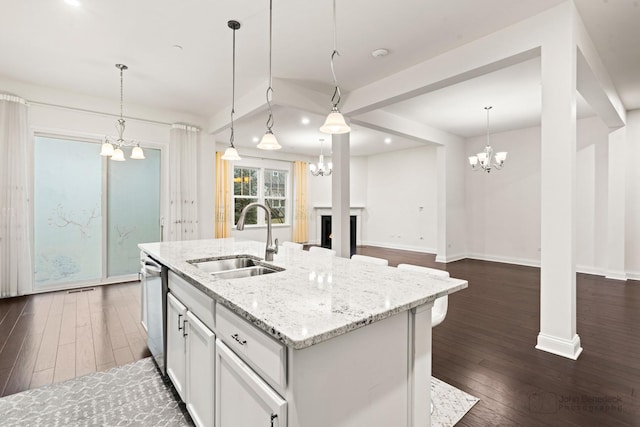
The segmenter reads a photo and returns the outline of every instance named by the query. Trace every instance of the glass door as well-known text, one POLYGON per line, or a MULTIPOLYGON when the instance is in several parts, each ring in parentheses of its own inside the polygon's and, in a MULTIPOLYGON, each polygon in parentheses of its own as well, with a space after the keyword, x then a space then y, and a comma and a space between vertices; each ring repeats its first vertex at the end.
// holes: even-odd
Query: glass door
POLYGON ((138 243, 160 241, 160 150, 145 148, 146 160, 109 161, 99 155, 99 148, 95 143, 36 135, 34 155, 34 214, 35 290, 81 286, 116 281, 139 272, 139 256, 138 243))
POLYGON ((145 148, 145 160, 128 160, 124 162, 108 161, 107 208, 107 276, 111 277, 137 273, 140 268, 138 243, 143 243, 160 241, 160 150, 145 148))

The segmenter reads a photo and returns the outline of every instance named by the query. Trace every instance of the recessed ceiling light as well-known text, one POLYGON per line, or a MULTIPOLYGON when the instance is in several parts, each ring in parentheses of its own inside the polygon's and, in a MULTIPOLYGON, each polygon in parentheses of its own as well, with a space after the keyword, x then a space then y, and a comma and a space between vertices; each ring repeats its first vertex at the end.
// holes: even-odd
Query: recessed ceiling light
POLYGON ((304 125, 308 125, 310 122, 309 118, 308 117, 304 117, 301 119, 301 123, 304 125))
POLYGON ((391 138, 388 137, 384 139, 384 143, 387 144, 391 144, 392 141, 391 138))
POLYGON ((259 138, 254 136, 252 139, 253 142, 255 143, 259 142, 259 138))
POLYGON ((381 49, 376 49, 371 52, 371 55, 376 58, 384 57, 388 55, 389 51, 388 50, 384 48, 379 48, 381 49))
POLYGON ((78 0, 64 0, 66 4, 76 7, 80 7, 81 5, 80 1, 78 0))

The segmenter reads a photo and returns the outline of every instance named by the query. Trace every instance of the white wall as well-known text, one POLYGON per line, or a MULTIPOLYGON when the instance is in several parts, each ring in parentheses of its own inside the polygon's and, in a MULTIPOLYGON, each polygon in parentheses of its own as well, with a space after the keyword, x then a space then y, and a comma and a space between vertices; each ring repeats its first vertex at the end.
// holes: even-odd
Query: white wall
MULTIPOLYGON (((116 131, 114 126, 119 113, 119 100, 109 100, 84 96, 7 79, 0 78, 0 92, 12 93, 28 100, 28 115, 31 134, 42 133, 59 136, 80 138, 96 142, 96 153, 99 153, 99 144, 106 135, 114 135, 116 131)), ((161 180, 163 207, 162 215, 166 217, 168 198, 168 150, 170 130, 170 123, 179 122, 187 123, 202 127, 205 123, 204 118, 173 111, 163 110, 145 106, 125 105, 126 128, 125 137, 140 141, 141 145, 161 149, 163 173, 161 180)), ((213 150, 214 140, 212 136, 202 133, 200 137, 199 176, 199 233, 201 238, 212 237, 214 228, 213 217, 215 186, 215 155, 208 157, 213 150)))
POLYGON ((640 157, 640 110, 635 110, 627 114, 627 127, 628 149, 629 155, 627 161, 628 174, 627 201, 626 207, 627 211, 626 219, 627 233, 626 260, 627 272, 629 279, 640 280, 640 166, 638 166, 638 160, 640 157))
POLYGON ((435 146, 426 146, 417 148, 386 153, 369 157, 368 164, 367 208, 365 212, 365 244, 368 245, 435 253, 437 244, 437 166, 435 146))
MULTIPOLYGON (((508 151, 508 159, 502 171, 493 171, 489 174, 468 170, 466 174, 467 196, 467 223, 469 254, 472 258, 538 266, 540 262, 540 193, 545 190, 540 188, 540 127, 535 127, 491 135, 491 144, 495 149, 508 151)), ((603 274, 606 269, 608 181, 608 129, 599 118, 593 117, 579 120, 577 124, 576 189, 576 267, 578 271, 594 274, 603 274)), ((631 176, 627 208, 627 228, 629 238, 627 244, 627 270, 640 271, 640 234, 638 197, 634 198, 640 186, 631 176)), ((467 151, 471 154, 480 151, 486 142, 484 136, 466 140, 467 151)), ((636 114, 636 136, 630 135, 631 140, 640 138, 640 114, 636 114)))
MULTIPOLYGON (((468 167, 465 172, 466 190, 467 246, 470 257, 481 259, 524 264, 539 264, 540 231, 540 127, 534 127, 516 131, 492 134, 490 142, 495 151, 508 151, 508 157, 502 170, 493 170, 489 173, 473 171, 468 167)), ((468 139, 465 144, 469 156, 482 151, 487 141, 483 136, 468 139)))

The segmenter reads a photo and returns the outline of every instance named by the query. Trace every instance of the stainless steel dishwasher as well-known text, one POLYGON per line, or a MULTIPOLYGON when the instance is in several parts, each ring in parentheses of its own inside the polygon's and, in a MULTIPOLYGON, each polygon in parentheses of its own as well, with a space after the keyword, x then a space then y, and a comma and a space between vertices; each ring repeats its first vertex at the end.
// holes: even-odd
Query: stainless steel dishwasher
POLYGON ((147 344, 151 354, 163 376, 166 375, 166 365, 165 361, 166 349, 166 302, 168 286, 167 285, 167 269, 144 253, 141 258, 142 270, 142 295, 144 299, 142 313, 142 322, 146 325, 147 333, 147 344))

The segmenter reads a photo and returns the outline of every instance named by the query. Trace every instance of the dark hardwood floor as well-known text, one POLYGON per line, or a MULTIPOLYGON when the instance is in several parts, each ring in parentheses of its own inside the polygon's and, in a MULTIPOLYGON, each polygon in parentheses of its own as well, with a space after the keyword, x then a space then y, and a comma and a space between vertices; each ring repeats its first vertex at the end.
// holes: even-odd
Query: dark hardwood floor
POLYGON ((146 345, 146 334, 140 323, 140 282, 134 282, 116 285, 102 286, 71 293, 64 291, 10 298, 0 299, 0 397, 44 385, 58 382, 129 363, 150 355, 146 345))
MULTIPOLYGON (((577 362, 534 349, 539 328, 539 269, 535 268, 471 260, 464 260, 447 264, 436 264, 434 255, 362 246, 357 253, 385 258, 394 266, 401 262, 445 269, 454 277, 467 279, 470 287, 450 296, 447 317, 433 332, 433 375, 481 399, 457 425, 464 427, 504 426, 640 426, 640 402, 638 396, 640 385, 640 282, 607 280, 601 277, 579 274, 577 281, 577 328, 584 350, 577 362)), ((2 396, 130 362, 148 356, 144 331, 139 323, 140 297, 138 282, 126 284, 97 287, 91 291, 70 294, 59 292, 0 300, 0 392, 2 396)))
POLYGON ((434 255, 362 246, 357 253, 385 258, 394 266, 401 262, 448 270, 451 276, 469 281, 468 288, 450 296, 448 312, 444 322, 433 330, 433 375, 481 399, 457 425, 470 427, 487 426, 570 426, 591 427, 640 426, 640 282, 608 280, 598 276, 577 274, 577 330, 584 350, 578 360, 574 361, 534 349, 539 328, 539 268, 470 260, 464 260, 446 264, 436 263, 434 255))

